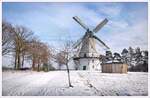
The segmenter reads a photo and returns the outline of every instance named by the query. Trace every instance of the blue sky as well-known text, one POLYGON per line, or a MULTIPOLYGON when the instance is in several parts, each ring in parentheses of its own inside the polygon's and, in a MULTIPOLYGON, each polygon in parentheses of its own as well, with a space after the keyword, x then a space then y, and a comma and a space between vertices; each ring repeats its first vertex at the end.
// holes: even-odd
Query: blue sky
POLYGON ((94 27, 106 17, 109 21, 99 32, 95 34, 97 36, 102 40, 110 47, 112 51, 116 52, 120 52, 123 48, 127 48, 130 46, 134 47, 134 48, 138 46, 142 48, 147 50, 148 46, 148 14, 147 12, 148 8, 147 3, 136 3, 132 2, 134 3, 3 3, 2 7, 3 15, 3 19, 15 25, 22 25, 26 27, 31 29, 35 34, 37 36, 44 42, 48 43, 50 45, 58 47, 62 47, 61 46, 65 40, 70 40, 68 39, 75 41, 82 37, 85 33, 85 30, 71 18, 74 16, 76 16, 80 17, 83 22, 88 25, 91 29, 96 28, 94 27))

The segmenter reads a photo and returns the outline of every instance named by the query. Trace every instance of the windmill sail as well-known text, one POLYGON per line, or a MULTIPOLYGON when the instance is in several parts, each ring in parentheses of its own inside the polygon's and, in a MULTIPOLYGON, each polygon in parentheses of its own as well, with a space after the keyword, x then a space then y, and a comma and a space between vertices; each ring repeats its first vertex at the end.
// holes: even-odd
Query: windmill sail
POLYGON ((73 44, 74 49, 78 47, 85 39, 89 37, 86 33, 83 37, 78 40, 77 41, 74 45, 73 44))
POLYGON ((95 39, 91 38, 90 37, 89 42, 90 44, 92 49, 96 52, 97 52, 95 46, 95 39))
POLYGON ((76 48, 81 44, 82 40, 82 38, 78 40, 77 41, 74 45, 73 43, 73 48, 75 49, 76 48))
POLYGON ((74 19, 74 20, 81 25, 84 29, 89 30, 89 29, 80 19, 76 16, 72 18, 74 19))
POLYGON ((93 35, 93 39, 94 38, 97 40, 108 49, 110 49, 104 42, 97 37, 93 35))
POLYGON ((93 32, 97 33, 108 21, 109 20, 105 19, 97 25, 95 29, 93 29, 93 32))

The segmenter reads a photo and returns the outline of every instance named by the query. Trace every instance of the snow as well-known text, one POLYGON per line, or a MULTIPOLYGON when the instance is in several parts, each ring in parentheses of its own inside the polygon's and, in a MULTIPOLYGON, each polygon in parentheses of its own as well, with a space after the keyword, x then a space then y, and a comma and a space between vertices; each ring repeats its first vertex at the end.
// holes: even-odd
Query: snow
POLYGON ((128 74, 101 73, 97 71, 71 71, 71 79, 72 85, 75 87, 68 87, 67 72, 65 71, 57 71, 43 72, 23 71, 5 71, 1 74, 3 75, 2 80, 2 95, 5 96, 17 96, 15 95, 22 96, 133 96, 131 95, 138 96, 147 96, 148 94, 148 73, 140 72, 128 72, 128 74))

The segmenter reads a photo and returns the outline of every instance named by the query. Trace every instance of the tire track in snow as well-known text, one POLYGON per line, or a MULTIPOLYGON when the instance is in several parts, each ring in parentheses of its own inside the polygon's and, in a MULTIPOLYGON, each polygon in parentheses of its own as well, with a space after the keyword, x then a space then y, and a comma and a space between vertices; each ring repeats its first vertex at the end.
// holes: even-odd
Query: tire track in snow
MULTIPOLYGON (((41 73, 43 74, 39 73, 33 74, 23 77, 22 77, 18 79, 16 78, 11 82, 7 80, 6 83, 4 80, 3 82, 3 86, 4 84, 3 89, 3 93, 4 97, 6 95, 14 95, 12 96, 17 95, 22 95, 27 94, 27 95, 29 94, 25 92, 32 92, 32 94, 35 90, 35 93, 39 91, 37 90, 41 90, 37 88, 39 88, 43 85, 48 83, 47 82, 54 78, 56 74, 52 76, 49 72, 47 73, 41 73), (7 87, 4 85, 7 84, 7 87), (50 74, 51 76, 48 75, 50 74)), ((35 94, 36 95, 39 95, 37 94, 39 93, 35 94)))
MULTIPOLYGON (((145 96, 148 94, 147 79, 147 73, 130 73, 125 75, 121 74, 106 74, 102 73, 100 74, 96 72, 91 72, 77 71, 75 72, 71 71, 71 81, 74 87, 72 88, 67 88, 68 84, 67 73, 64 71, 53 71, 55 72, 50 72, 46 73, 38 72, 35 74, 28 75, 23 77, 22 75, 25 73, 19 73, 20 77, 12 75, 12 79, 2 81, 3 83, 2 88, 3 86, 2 94, 5 95, 14 95, 12 96, 18 95, 33 96, 31 95, 38 96, 65 96, 85 96, 83 95, 90 96, 103 96, 101 95, 110 96, 118 96, 137 95, 135 96, 140 95, 145 96)), ((8 74, 8 77, 11 78, 11 74, 8 74)), ((5 76, 7 77, 7 75, 5 72, 5 76)))
MULTIPOLYGON (((15 78, 10 78, 9 80, 7 79, 8 80, 4 80, 2 81, 3 85, 2 87, 3 89, 3 93, 1 94, 6 95, 13 95, 16 91, 16 90, 22 86, 22 85, 26 85, 32 81, 32 77, 33 78, 38 74, 40 73, 35 73, 37 74, 30 74, 23 77, 24 76, 20 75, 20 77, 17 76, 17 77, 12 76, 15 78)), ((22 73, 19 72, 21 75, 22 73)))
POLYGON ((9 81, 13 79, 16 79, 22 77, 27 76, 31 74, 34 74, 35 72, 26 71, 28 72, 24 71, 24 72, 17 71, 19 72, 9 72, 6 74, 14 74, 14 76, 11 75, 11 76, 4 74, 5 72, 2 74, 2 80, 5 81, 9 81), (20 73, 22 74, 19 74, 20 73))
POLYGON ((26 90, 26 93, 25 91, 24 95, 28 95, 29 96, 30 95, 35 96, 39 95, 37 96, 43 96, 44 94, 44 96, 48 94, 49 92, 50 90, 51 92, 52 86, 50 89, 48 86, 49 84, 53 85, 52 81, 56 83, 55 78, 56 80, 57 76, 58 76, 62 73, 61 72, 57 72, 57 75, 56 72, 51 73, 49 72, 47 73, 45 73, 43 77, 38 80, 41 80, 37 82, 38 78, 36 81, 36 82, 31 83, 27 86, 32 88, 28 89, 30 90, 26 90), (39 86, 39 82, 43 84, 41 84, 39 86), (35 85, 36 84, 38 85, 35 85))
POLYGON ((96 88, 93 84, 91 84, 89 79, 87 78, 85 78, 85 76, 80 74, 78 71, 78 73, 79 77, 83 79, 83 81, 82 81, 86 87, 87 86, 92 92, 93 90, 95 95, 99 95, 104 96, 101 92, 101 91, 96 88))

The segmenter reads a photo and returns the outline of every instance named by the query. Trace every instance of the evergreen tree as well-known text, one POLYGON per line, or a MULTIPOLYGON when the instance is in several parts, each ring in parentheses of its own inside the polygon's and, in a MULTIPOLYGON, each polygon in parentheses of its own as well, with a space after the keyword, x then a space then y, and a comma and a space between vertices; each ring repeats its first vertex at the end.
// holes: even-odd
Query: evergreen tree
POLYGON ((131 47, 130 46, 128 50, 128 54, 127 59, 128 57, 127 64, 130 65, 128 66, 132 68, 135 64, 136 63, 133 63, 135 58, 134 57, 134 49, 131 47))
POLYGON ((114 55, 113 60, 116 60, 121 61, 122 59, 120 55, 120 54, 115 52, 114 55))
POLYGON ((124 48, 121 53, 122 57, 122 61, 125 63, 129 62, 128 61, 128 50, 125 48, 124 48))
POLYGON ((106 61, 111 61, 113 59, 112 52, 110 51, 106 51, 106 61))
POLYGON ((141 52, 139 47, 138 46, 135 50, 135 57, 136 63, 139 63, 142 59, 142 57, 141 52))

